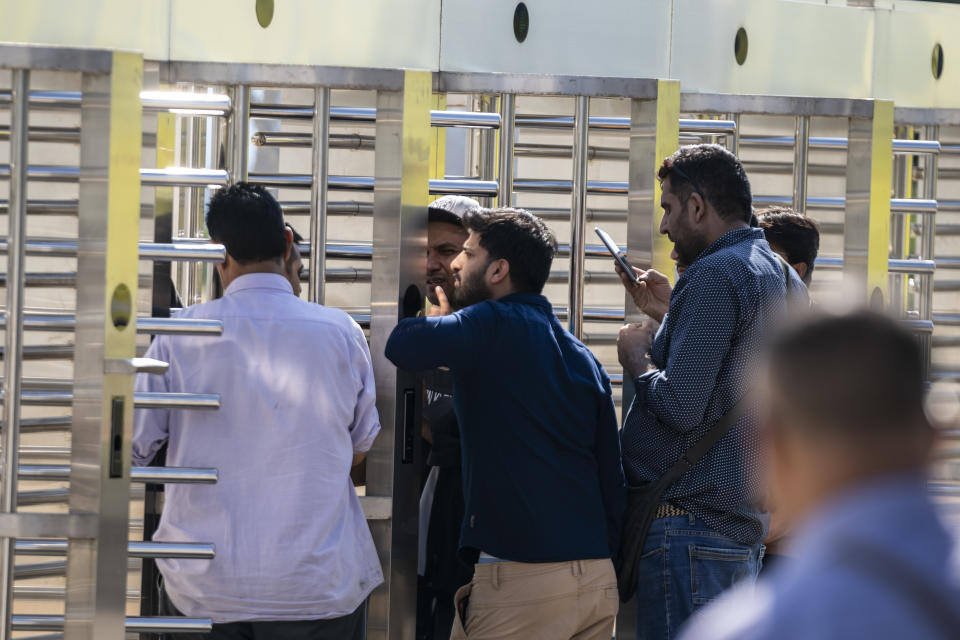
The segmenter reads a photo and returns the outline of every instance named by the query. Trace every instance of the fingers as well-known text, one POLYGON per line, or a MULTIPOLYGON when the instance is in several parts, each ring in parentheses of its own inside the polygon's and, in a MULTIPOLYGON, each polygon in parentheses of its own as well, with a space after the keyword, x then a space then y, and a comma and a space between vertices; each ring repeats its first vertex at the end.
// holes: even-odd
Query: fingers
POLYGON ((440 309, 442 315, 447 315, 451 313, 451 305, 442 287, 438 285, 435 289, 440 309))
POLYGON ((653 269, 652 269, 639 273, 640 280, 654 283, 669 282, 669 278, 665 275, 653 269))

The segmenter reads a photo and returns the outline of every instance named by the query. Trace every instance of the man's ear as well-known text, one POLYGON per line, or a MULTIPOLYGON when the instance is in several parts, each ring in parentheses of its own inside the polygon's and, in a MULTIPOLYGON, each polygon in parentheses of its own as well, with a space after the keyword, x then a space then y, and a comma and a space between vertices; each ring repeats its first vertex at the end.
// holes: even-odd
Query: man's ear
POLYGON ((284 227, 285 248, 282 261, 286 264, 289 260, 293 245, 294 241, 293 234, 289 227, 284 227))
POLYGON ((692 207, 692 213, 695 221, 698 223, 702 222, 706 214, 706 205, 702 195, 695 191, 688 197, 688 207, 692 207))
POLYGON ((492 261, 488 266, 486 275, 489 284, 496 285, 504 282, 509 275, 510 265, 507 259, 502 259, 492 261))
POLYGON ((807 271, 807 264, 804 262, 799 262, 797 263, 792 263, 791 265, 798 274, 801 280, 805 278, 807 271))

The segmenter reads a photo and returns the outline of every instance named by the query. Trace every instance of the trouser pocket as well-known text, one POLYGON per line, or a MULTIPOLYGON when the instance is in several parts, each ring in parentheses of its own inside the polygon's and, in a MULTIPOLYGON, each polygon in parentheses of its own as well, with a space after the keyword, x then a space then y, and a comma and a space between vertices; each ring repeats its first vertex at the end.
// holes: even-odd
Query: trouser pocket
POLYGON ((468 583, 457 590, 454 596, 453 602, 454 610, 454 617, 453 626, 451 634, 451 640, 463 640, 467 638, 466 630, 470 595, 472 591, 472 584, 468 583))
POLYGON ((748 547, 714 547, 698 545, 689 545, 691 580, 691 593, 694 609, 709 602, 743 578, 755 577, 757 563, 753 561, 753 550, 748 547))

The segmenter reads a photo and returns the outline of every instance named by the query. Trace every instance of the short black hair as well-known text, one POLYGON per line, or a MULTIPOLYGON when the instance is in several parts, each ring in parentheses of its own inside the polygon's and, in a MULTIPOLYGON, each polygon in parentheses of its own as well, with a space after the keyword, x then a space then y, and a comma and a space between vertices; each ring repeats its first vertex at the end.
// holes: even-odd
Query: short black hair
POLYGON ((282 259, 286 249, 285 226, 281 207, 274 197, 262 186, 239 182, 217 191, 211 199, 206 217, 206 226, 211 239, 224 245, 228 254, 240 264, 282 259))
POLYGON ((898 322, 879 313, 862 309, 847 315, 815 317, 785 331, 773 340, 770 350, 770 364, 774 383, 789 396, 792 410, 798 414, 808 429, 821 431, 829 435, 869 439, 872 434, 897 434, 927 424, 924 414, 924 363, 918 339, 898 322))
POLYGON ((470 211, 464 217, 464 228, 479 234, 479 243, 488 253, 491 260, 504 259, 509 263, 511 281, 517 293, 541 293, 549 276, 557 244, 554 234, 540 218, 523 209, 499 208, 500 209, 470 211))
POLYGON ((807 269, 803 279, 806 285, 810 284, 819 248, 820 238, 819 224, 814 219, 801 215, 790 209, 782 208, 771 208, 759 212, 759 227, 763 230, 768 243, 775 245, 784 251, 790 264, 806 263, 807 269))
POLYGON ((742 164, 735 155, 720 145, 712 144, 699 144, 680 147, 671 157, 665 159, 658 172, 660 182, 670 177, 670 191, 684 203, 695 191, 712 205, 721 218, 749 223, 752 215, 752 196, 750 184, 742 164))

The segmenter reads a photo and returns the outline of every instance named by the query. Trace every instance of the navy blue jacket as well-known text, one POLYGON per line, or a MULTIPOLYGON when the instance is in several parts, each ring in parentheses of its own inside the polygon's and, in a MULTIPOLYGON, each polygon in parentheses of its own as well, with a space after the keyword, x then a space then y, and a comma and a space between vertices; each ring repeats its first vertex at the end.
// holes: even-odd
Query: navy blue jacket
POLYGON ((454 375, 454 404, 462 435, 463 475, 466 511, 460 539, 461 548, 482 551, 501 559, 520 562, 553 562, 610 557, 616 551, 626 497, 615 412, 608 376, 591 351, 560 326, 548 301, 542 295, 514 294, 497 300, 479 303, 448 316, 402 320, 387 342, 386 356, 399 367, 413 372, 447 365, 454 375))

